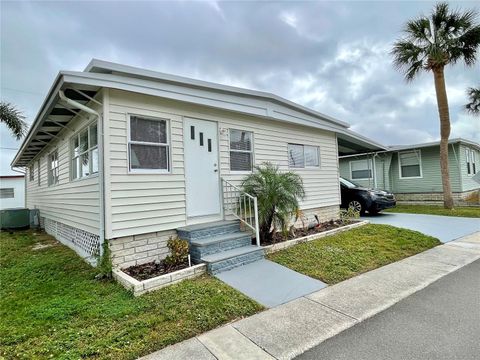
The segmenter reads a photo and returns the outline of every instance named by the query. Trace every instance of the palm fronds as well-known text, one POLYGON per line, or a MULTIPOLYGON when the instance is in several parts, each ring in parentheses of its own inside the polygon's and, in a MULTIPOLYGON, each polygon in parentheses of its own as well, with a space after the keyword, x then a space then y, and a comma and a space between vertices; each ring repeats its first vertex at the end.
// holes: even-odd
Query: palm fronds
POLYGON ((17 140, 21 139, 26 133, 28 126, 22 113, 11 104, 3 101, 0 104, 0 122, 5 124, 10 131, 17 140))

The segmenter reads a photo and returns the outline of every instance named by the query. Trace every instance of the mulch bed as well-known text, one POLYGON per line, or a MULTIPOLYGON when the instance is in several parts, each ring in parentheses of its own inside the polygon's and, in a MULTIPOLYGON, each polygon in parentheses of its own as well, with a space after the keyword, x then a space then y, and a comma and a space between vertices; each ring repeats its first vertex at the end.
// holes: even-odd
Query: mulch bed
POLYGON ((314 234, 319 233, 338 228, 351 224, 353 221, 332 220, 327 222, 321 223, 311 228, 295 229, 295 234, 289 234, 285 237, 281 232, 276 232, 273 236, 272 241, 263 241, 261 246, 265 246, 274 244, 314 234))
POLYGON ((136 279, 140 281, 144 280, 158 276, 163 275, 179 270, 187 268, 189 265, 187 260, 185 263, 173 266, 169 266, 165 265, 163 261, 159 262, 151 262, 139 265, 131 266, 127 268, 121 270, 136 279))

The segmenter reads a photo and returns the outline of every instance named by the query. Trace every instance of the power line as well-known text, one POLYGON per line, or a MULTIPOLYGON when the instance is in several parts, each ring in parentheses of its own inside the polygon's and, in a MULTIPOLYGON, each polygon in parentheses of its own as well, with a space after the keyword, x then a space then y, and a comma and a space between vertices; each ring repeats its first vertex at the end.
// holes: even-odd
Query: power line
POLYGON ((44 95, 44 94, 37 92, 30 91, 7 87, 1 87, 1 89, 10 90, 10 91, 21 92, 36 95, 44 95))
POLYGON ((0 147, 0 149, 11 150, 20 150, 18 148, 14 148, 4 147, 0 147))

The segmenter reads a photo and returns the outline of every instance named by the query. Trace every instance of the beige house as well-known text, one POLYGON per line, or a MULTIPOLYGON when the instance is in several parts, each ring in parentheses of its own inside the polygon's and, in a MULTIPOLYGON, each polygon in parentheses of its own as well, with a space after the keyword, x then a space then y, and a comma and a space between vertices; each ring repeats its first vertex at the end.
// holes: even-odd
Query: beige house
MULTIPOLYGON (((93 59, 83 72, 62 71, 58 74, 31 128, 11 166, 27 168, 26 205, 40 210, 41 223, 45 230, 93 263, 105 239, 109 241, 114 264, 123 267, 160 259, 167 255, 166 241, 179 228, 194 224, 205 224, 234 216, 230 202, 242 192, 235 187, 257 165, 268 161, 279 165, 281 169, 295 171, 302 176, 307 193, 301 208, 309 217, 315 214, 325 220, 337 218, 340 200, 338 155, 381 150, 383 147, 349 130, 347 124, 269 93, 243 89, 184 78, 93 59)), ((247 195, 242 214, 236 213, 255 232, 253 201, 247 195)))

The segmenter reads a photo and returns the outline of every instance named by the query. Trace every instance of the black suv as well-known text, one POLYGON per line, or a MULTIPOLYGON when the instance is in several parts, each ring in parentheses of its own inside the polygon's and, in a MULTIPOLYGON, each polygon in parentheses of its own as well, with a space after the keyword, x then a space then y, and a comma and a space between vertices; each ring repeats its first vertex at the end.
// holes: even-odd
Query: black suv
POLYGON ((365 188, 349 180, 340 177, 341 197, 341 208, 353 208, 363 214, 367 211, 371 214, 376 214, 385 209, 395 207, 396 203, 395 196, 391 193, 386 191, 374 189, 365 188))

